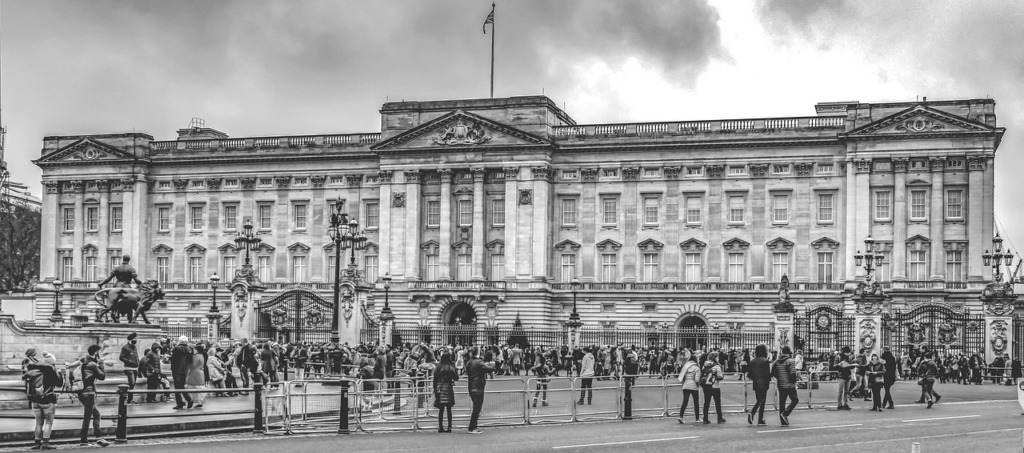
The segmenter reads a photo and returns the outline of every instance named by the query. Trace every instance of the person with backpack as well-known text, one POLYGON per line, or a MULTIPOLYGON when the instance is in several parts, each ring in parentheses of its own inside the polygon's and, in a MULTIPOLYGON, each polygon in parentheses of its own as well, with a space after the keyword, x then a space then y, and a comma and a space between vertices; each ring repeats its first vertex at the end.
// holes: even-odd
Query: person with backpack
POLYGON ((791 358, 792 351, 789 346, 784 346, 778 358, 772 366, 772 370, 771 375, 775 378, 779 396, 778 403, 780 410, 779 415, 782 426, 789 426, 788 418, 799 402, 799 399, 797 395, 796 384, 799 379, 794 362, 791 358), (785 405, 789 398, 789 406, 785 405))
POLYGON ((550 379, 549 377, 552 373, 552 367, 543 358, 530 370, 536 374, 537 378, 535 382, 535 392, 532 401, 532 407, 537 407, 538 399, 539 396, 542 406, 548 406, 547 397, 550 379))
MULTIPOLYGON (((186 387, 186 382, 193 359, 194 351, 188 344, 189 339, 185 336, 180 336, 178 343, 171 351, 171 365, 173 385, 176 390, 184 390, 186 387)), ((194 404, 191 396, 187 393, 175 392, 176 405, 172 408, 175 410, 181 410, 186 408, 191 409, 194 404)))
POLYGON ((128 342, 122 346, 119 358, 123 365, 129 388, 129 392, 127 398, 127 404, 133 404, 133 395, 131 392, 136 387, 139 369, 139 358, 136 346, 137 342, 137 333, 133 332, 127 336, 128 342))
POLYGON ((919 383, 922 387, 926 402, 929 409, 942 397, 935 393, 933 388, 938 371, 938 368, 934 361, 934 352, 928 352, 924 359, 920 364, 918 368, 918 374, 920 377, 919 383))
POLYGON ((106 376, 103 362, 100 360, 99 353, 102 348, 98 345, 92 345, 87 348, 88 355, 81 359, 79 368, 81 376, 81 389, 78 393, 78 397, 84 408, 82 424, 80 435, 80 446, 85 447, 91 445, 88 441, 88 431, 91 420, 95 439, 95 444, 105 447, 110 443, 103 439, 100 431, 101 415, 96 405, 96 380, 103 381, 106 376))
POLYGON ((718 424, 727 422, 722 415, 720 381, 725 377, 721 366, 718 361, 719 357, 719 351, 713 351, 708 354, 707 359, 701 370, 701 385, 704 395, 704 402, 703 409, 704 413, 703 424, 710 424, 708 417, 711 400, 714 399, 718 424))
MULTIPOLYGON (((159 346, 153 346, 153 348, 147 351, 145 355, 139 364, 139 370, 141 377, 145 378, 147 383, 147 390, 157 390, 160 386, 161 372, 160 359, 158 354, 159 346)), ((146 403, 155 403, 157 398, 157 393, 146 393, 145 400, 146 403)))
POLYGON ((55 389, 63 386, 63 378, 56 370, 55 365, 56 361, 53 355, 47 352, 42 352, 43 360, 27 364, 25 373, 22 378, 25 382, 26 390, 26 395, 35 418, 35 424, 34 437, 35 443, 31 450, 49 450, 57 448, 49 444, 57 398, 55 389))
POLYGON ((857 367, 856 363, 853 363, 849 356, 851 350, 849 346, 843 346, 841 353, 836 356, 833 371, 837 371, 839 382, 837 400, 837 410, 851 410, 848 404, 850 395, 849 390, 850 382, 852 374, 852 370, 857 367))
POLYGON ((592 352, 597 346, 584 349, 585 354, 581 362, 581 368, 579 373, 580 379, 580 393, 577 405, 584 405, 585 396, 587 404, 592 404, 593 394, 592 386, 595 373, 595 358, 592 352))
POLYGON ((751 359, 747 367, 747 378, 751 380, 756 402, 747 414, 747 418, 748 424, 753 424, 753 420, 755 413, 757 414, 758 426, 766 426, 763 415, 766 403, 767 393, 770 387, 770 382, 772 375, 770 365, 767 358, 768 354, 767 345, 760 344, 755 347, 754 358, 751 359))
MULTIPOLYGON (((695 422, 700 422, 699 395, 699 383, 701 379, 701 371, 700 366, 697 362, 698 358, 696 354, 687 354, 688 360, 685 361, 679 374, 679 380, 682 385, 683 397, 683 401, 681 405, 678 420, 681 424, 685 423, 684 416, 691 396, 694 402, 693 409, 694 407, 695 422)), ((681 352, 679 355, 684 356, 681 352)))

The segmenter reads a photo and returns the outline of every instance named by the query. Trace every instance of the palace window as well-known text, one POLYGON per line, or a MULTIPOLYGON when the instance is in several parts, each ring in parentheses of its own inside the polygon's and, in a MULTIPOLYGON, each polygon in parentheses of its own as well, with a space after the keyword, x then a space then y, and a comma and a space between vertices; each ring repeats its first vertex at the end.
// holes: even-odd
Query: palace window
POLYGON ((293 224, 295 230, 305 230, 307 223, 307 205, 303 203, 297 203, 293 205, 293 224))
POLYGON ((307 281, 306 269, 306 256, 292 256, 292 278, 294 283, 299 283, 307 281))
POLYGON ((577 210, 577 198, 564 198, 561 200, 562 226, 576 226, 577 210))
POLYGON ((913 190, 911 193, 911 211, 910 216, 911 220, 917 220, 922 221, 927 219, 927 192, 924 190, 913 190))
POLYGON ((790 164, 772 164, 772 173, 781 175, 790 173, 790 164))
POLYGON ((201 283, 205 281, 203 273, 203 257, 199 256, 191 256, 189 259, 189 283, 201 283))
POLYGON ((964 281, 963 274, 963 252, 958 250, 947 250, 946 253, 946 276, 945 274, 946 281, 950 281, 957 282, 964 281))
POLYGON ((685 221, 687 225, 700 225, 702 221, 702 200, 700 196, 687 196, 685 199, 686 216, 685 221))
POLYGON ((108 265, 109 263, 108 272, 112 270, 121 264, 121 249, 108 249, 108 265))
POLYGON ((223 274, 226 281, 229 282, 234 276, 237 269, 237 256, 223 256, 223 274))
POLYGON ((644 196, 643 201, 644 217, 643 217, 645 225, 657 225, 659 222, 659 203, 660 201, 658 196, 644 196))
POLYGON ((65 207, 62 209, 63 215, 62 214, 63 232, 74 232, 75 210, 73 207, 65 207))
POLYGON ((928 279, 927 258, 927 252, 924 250, 912 250, 908 252, 909 258, 909 264, 908 279, 914 281, 924 281, 928 279))
POLYGON ((492 253, 490 256, 490 268, 489 279, 493 281, 497 281, 502 279, 504 272, 504 255, 500 253, 492 253))
POLYGON ((564 254, 561 254, 561 261, 560 268, 561 266, 560 280, 561 282, 568 283, 572 281, 576 276, 576 254, 572 253, 568 253, 564 254))
POLYGON ((259 276, 260 280, 265 283, 270 282, 272 278, 271 271, 271 256, 257 256, 257 269, 259 276))
POLYGON ((97 256, 85 256, 85 275, 84 277, 85 281, 97 281, 97 256))
POLYGON ((601 282, 611 283, 617 281, 617 254, 613 253, 605 253, 601 255, 601 282))
POLYGON ((203 206, 190 206, 190 219, 191 231, 195 232, 203 230, 203 206))
POLYGON ((493 226, 504 226, 505 222, 505 200, 502 198, 498 198, 491 200, 491 217, 493 226))
POLYGON ((702 282, 702 272, 701 253, 686 253, 684 257, 685 261, 685 273, 684 278, 686 282, 702 282))
POLYGON ((818 282, 833 282, 833 252, 817 252, 817 272, 818 282))
POLYGON ((645 168, 644 171, 644 178, 656 178, 660 176, 661 174, 660 168, 645 168))
POLYGON ((157 210, 157 216, 158 232, 168 232, 170 229, 170 207, 159 207, 157 210))
POLYGON ((434 281, 438 280, 439 276, 439 255, 435 252, 433 253, 429 253, 425 255, 426 266, 425 269, 425 280, 430 281, 434 281))
POLYGON ((786 194, 775 194, 772 196, 773 204, 773 223, 789 223, 789 196, 786 194))
POLYGON ((602 197, 602 222, 604 226, 613 226, 617 225, 618 212, 617 199, 616 197, 602 197))
POLYGON ((473 222, 473 201, 470 199, 462 199, 457 201, 458 211, 458 220, 459 226, 471 226, 473 222))
POLYGON ((818 222, 834 222, 834 195, 830 193, 822 193, 818 195, 818 222))
POLYGON ((743 282, 745 279, 745 258, 744 253, 728 253, 728 282, 743 282))
POLYGON ((169 282, 170 273, 169 264, 169 258, 165 256, 161 256, 156 258, 157 268, 157 278, 158 282, 163 283, 169 282))
POLYGON ((99 208, 94 206, 86 207, 86 230, 90 232, 95 232, 98 230, 99 214, 99 208))
POLYGON ((821 173, 835 173, 835 167, 834 163, 821 163, 819 164, 818 165, 818 172, 821 173))
POLYGON ((643 262, 642 275, 642 281, 647 282, 657 282, 659 277, 659 253, 643 253, 642 258, 643 262))
POLYGON ((375 283, 378 279, 379 273, 379 265, 378 256, 374 255, 364 256, 364 262, 365 266, 364 268, 366 281, 371 284, 375 283))
POLYGON ((365 205, 365 225, 367 229, 375 229, 379 228, 379 210, 380 206, 378 202, 366 202, 365 205))
POLYGON ((123 228, 123 208, 121 205, 110 204, 110 222, 109 227, 111 232, 121 232, 123 228))
POLYGON ((703 175, 703 167, 701 166, 697 166, 693 167, 686 167, 686 172, 687 176, 699 176, 703 175))
POLYGON ((875 280, 880 282, 887 281, 891 281, 892 274, 891 271, 891 252, 887 251, 882 251, 881 253, 883 257, 882 263, 878 266, 875 277, 875 280))
POLYGON ((946 219, 959 220, 963 219, 964 210, 963 209, 963 195, 964 191, 961 189, 951 189, 946 191, 946 219))
POLYGON ((729 166, 728 171, 729 176, 742 176, 747 174, 746 167, 744 166, 729 166))
POLYGON ((789 253, 781 252, 772 253, 772 264, 771 281, 781 281, 783 275, 788 275, 789 271, 789 253))
POLYGON ((888 190, 875 191, 875 221, 888 221, 892 219, 891 210, 892 192, 888 190))
POLYGON ((734 224, 741 224, 744 222, 745 204, 745 197, 741 195, 731 195, 729 198, 729 223, 734 224))
POLYGON ((223 210, 223 217, 224 229, 229 230, 236 230, 237 228, 238 204, 225 204, 223 210))
POLYGON ((74 268, 74 264, 73 257, 69 256, 64 256, 61 261, 62 265, 62 280, 66 282, 70 281, 73 277, 74 268))
POLYGON ((433 200, 429 200, 426 205, 427 215, 427 227, 440 227, 440 201, 433 200))
POLYGON ((472 271, 471 253, 459 253, 457 256, 457 267, 456 269, 457 273, 456 280, 463 281, 471 281, 472 271))
POLYGON ((268 203, 262 203, 258 205, 257 212, 257 223, 256 227, 261 230, 270 230, 272 223, 272 205, 268 203))

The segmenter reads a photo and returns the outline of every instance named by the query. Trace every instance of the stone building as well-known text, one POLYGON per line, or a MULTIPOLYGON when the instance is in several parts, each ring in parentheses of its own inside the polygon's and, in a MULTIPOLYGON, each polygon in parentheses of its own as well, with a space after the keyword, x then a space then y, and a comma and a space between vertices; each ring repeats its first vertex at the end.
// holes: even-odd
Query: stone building
MULTIPOLYGON (((573 303, 570 281, 581 281, 577 294, 580 316, 588 326, 662 328, 675 326, 732 329, 771 328, 782 275, 789 276, 792 302, 800 312, 815 306, 851 307, 854 283, 865 274, 852 259, 870 236, 885 256, 877 276, 890 297, 886 304, 896 308, 937 301, 955 308, 979 309, 978 294, 993 274, 980 257, 993 240, 993 165, 1004 128, 997 127, 993 99, 880 103, 834 102, 816 104, 815 116, 580 125, 545 96, 511 98, 385 103, 381 109, 381 130, 367 133, 233 138, 218 130, 202 127, 179 130, 176 140, 157 140, 143 133, 45 137, 38 164, 44 172, 42 278, 65 280, 64 303, 88 315, 94 285, 123 254, 130 254, 142 277, 159 279, 168 290, 167 303, 153 314, 160 322, 202 322, 211 294, 207 284, 211 274, 234 276, 244 258, 232 241, 245 222, 251 222, 264 241, 251 259, 270 299, 298 283, 330 300, 335 251, 326 229, 331 207, 340 199, 368 236, 368 246, 355 254, 358 267, 377 288, 360 292, 361 306, 371 318, 384 305, 380 276, 393 278, 388 300, 399 325, 475 324, 508 325, 518 316, 528 326, 557 328, 565 321, 573 303)), ((41 295, 36 306, 41 319, 52 309, 52 301, 41 295)))

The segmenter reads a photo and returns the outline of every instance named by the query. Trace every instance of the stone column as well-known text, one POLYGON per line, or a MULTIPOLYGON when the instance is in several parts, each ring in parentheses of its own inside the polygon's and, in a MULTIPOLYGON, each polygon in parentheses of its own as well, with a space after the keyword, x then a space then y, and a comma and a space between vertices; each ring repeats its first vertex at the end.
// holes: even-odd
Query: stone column
POLYGON ((60 276, 56 259, 59 240, 58 225, 62 224, 60 208, 59 181, 44 181, 45 191, 42 208, 42 218, 48 220, 41 223, 41 241, 40 270, 39 277, 41 281, 47 281, 60 276))
POLYGON ((930 159, 931 172, 931 196, 929 222, 929 233, 931 242, 930 257, 930 280, 944 280, 945 274, 944 238, 944 184, 943 180, 945 163, 945 157, 934 157, 930 159))
POLYGON ((549 182, 552 172, 551 167, 532 167, 533 183, 533 217, 532 221, 533 233, 532 252, 531 257, 532 261, 531 272, 532 278, 536 280, 546 280, 548 275, 548 258, 550 254, 549 238, 550 234, 550 220, 547 215, 550 211, 549 182))
POLYGON ((441 182, 440 207, 439 249, 439 255, 438 259, 439 263, 439 280, 451 280, 451 237, 452 233, 451 222, 452 217, 451 200, 451 185, 452 171, 449 169, 438 169, 441 182))
POLYGON ((520 170, 518 167, 504 167, 505 179, 505 226, 504 231, 505 245, 505 280, 514 280, 518 274, 517 267, 519 262, 518 241, 520 232, 518 226, 519 215, 518 210, 519 205, 518 182, 520 170))
POLYGON ((844 235, 840 242, 844 244, 846 249, 845 258, 845 272, 843 277, 845 281, 850 282, 854 280, 857 270, 854 262, 852 258, 856 252, 858 245, 863 238, 856 238, 855 228, 857 224, 856 211, 856 206, 855 163, 851 160, 845 163, 846 167, 846 174, 845 201, 844 205, 846 209, 844 235))
POLYGON ((405 264, 405 271, 404 276, 406 280, 420 280, 420 247, 422 229, 421 220, 421 195, 420 174, 418 170, 404 172, 406 192, 405 201, 405 250, 404 256, 405 264))
POLYGON ((891 279, 895 281, 906 280, 907 260, 906 244, 907 234, 906 174, 908 158, 894 158, 892 163, 895 176, 894 180, 892 212, 893 226, 893 247, 890 262, 891 279))
MULTIPOLYGON (((870 198, 870 175, 872 163, 871 159, 860 159, 856 161, 855 188, 854 192, 856 203, 855 222, 853 225, 854 236, 849 239, 856 249, 862 247, 863 241, 871 234, 871 222, 870 211, 871 207, 870 198)), ((854 273, 850 274, 851 278, 856 277, 861 277, 865 274, 862 267, 855 267, 854 273)), ((848 264, 856 264, 851 260, 847 258, 848 264)), ((852 257, 853 253, 847 255, 847 257, 852 257)))
POLYGON ((969 281, 980 281, 990 278, 990 268, 983 264, 982 255, 984 250, 990 247, 990 242, 986 242, 984 232, 985 216, 984 201, 986 192, 994 189, 984 185, 985 158, 981 156, 968 156, 967 160, 969 171, 968 190, 966 191, 967 227, 969 245, 964 257, 968 264, 967 274, 969 281))
MULTIPOLYGON (((132 182, 131 186, 133 203, 131 216, 132 220, 131 229, 122 232, 122 238, 128 233, 131 237, 130 244, 130 253, 136 269, 149 269, 149 253, 143 253, 147 251, 147 236, 144 234, 149 231, 146 224, 146 214, 148 207, 148 200, 147 193, 148 189, 145 176, 136 175, 132 182)), ((123 228, 127 228, 127 224, 123 221, 123 228)), ((123 206, 122 210, 124 213, 125 209, 123 206)))
POLYGON ((73 237, 73 248, 72 252, 73 260, 73 269, 72 274, 74 280, 81 280, 83 276, 82 271, 84 266, 82 246, 84 246, 85 214, 83 206, 84 190, 83 192, 84 184, 82 181, 72 181, 72 190, 75 196, 74 207, 75 215, 73 237))
POLYGON ((486 170, 482 168, 475 168, 471 170, 474 183, 473 196, 473 216, 472 239, 472 280, 477 281, 484 280, 484 267, 485 255, 484 250, 485 228, 485 217, 484 213, 485 207, 484 178, 485 180, 486 170))
POLYGON ((393 276, 402 272, 400 260, 400 250, 396 250, 392 240, 393 236, 400 234, 401 230, 396 223, 402 221, 392 222, 392 211, 393 207, 392 192, 392 171, 382 170, 378 172, 380 195, 378 204, 379 214, 379 238, 380 242, 378 254, 380 261, 386 260, 387 262, 378 262, 379 276, 383 276, 383 272, 389 273, 393 276))
MULTIPOLYGON (((96 181, 100 198, 99 207, 99 211, 97 263, 96 277, 101 280, 111 271, 109 264, 108 254, 110 227, 109 188, 109 181, 105 180, 96 181)), ((123 227, 123 210, 122 208, 122 229, 123 227)), ((137 269, 146 269, 137 266, 137 269)))

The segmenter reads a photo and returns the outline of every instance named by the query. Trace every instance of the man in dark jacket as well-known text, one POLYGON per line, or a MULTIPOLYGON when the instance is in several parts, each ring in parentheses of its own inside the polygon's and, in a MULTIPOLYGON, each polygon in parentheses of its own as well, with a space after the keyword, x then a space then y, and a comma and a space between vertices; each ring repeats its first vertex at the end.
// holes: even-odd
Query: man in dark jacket
POLYGON ((42 360, 27 365, 26 376, 33 376, 28 381, 28 385, 34 385, 41 380, 42 386, 42 391, 33 391, 34 396, 29 398, 30 406, 35 417, 35 445, 34 450, 48 450, 57 448, 49 444, 52 428, 57 398, 54 390, 63 386, 63 379, 60 374, 56 372, 54 356, 44 351, 42 360))
POLYGON ((848 404, 849 398, 849 387, 852 371, 857 366, 852 360, 849 355, 852 350, 847 346, 843 346, 841 353, 835 357, 834 371, 838 372, 838 381, 837 410, 851 410, 848 404))
MULTIPOLYGON (((159 355, 159 346, 152 346, 154 347, 146 352, 145 359, 141 364, 139 372, 147 381, 147 390, 156 390, 160 387, 161 371, 161 363, 159 355)), ((145 399, 145 403, 156 403, 157 393, 147 393, 145 399)))
POLYGON ((494 363, 484 363, 479 357, 479 347, 474 346, 469 351, 470 357, 469 361, 465 364, 465 368, 468 380, 468 391, 473 405, 469 429, 469 434, 480 434, 483 432, 478 429, 477 425, 483 402, 487 374, 494 372, 494 363))
POLYGON ((755 349, 755 356, 748 365, 747 378, 751 380, 756 400, 755 404, 747 414, 748 424, 753 424, 753 418, 756 411, 757 414, 758 425, 761 426, 767 425, 763 417, 767 394, 770 386, 771 374, 770 364, 767 359, 767 347, 763 344, 758 344, 755 349))
POLYGON ((101 415, 96 406, 96 380, 102 381, 106 378, 104 367, 99 355, 101 349, 100 345, 91 345, 88 349, 88 355, 81 360, 83 387, 78 396, 84 408, 82 425, 80 433, 80 446, 89 446, 88 439, 88 430, 91 420, 93 427, 96 445, 106 446, 110 444, 101 437, 100 425, 101 415))
POLYGON ((790 346, 784 346, 779 357, 772 367, 772 376, 775 377, 779 394, 780 421, 783 426, 789 426, 788 418, 799 402, 796 389, 796 383, 799 377, 795 369, 795 362, 789 357, 792 353, 790 346), (788 406, 785 404, 788 398, 790 402, 788 406))
POLYGON ((884 361, 885 371, 883 378, 884 392, 884 396, 882 402, 882 407, 890 409, 894 409, 894 403, 890 391, 891 387, 896 382, 898 365, 896 357, 892 353, 889 347, 884 347, 881 359, 884 361))
MULTIPOLYGON (((185 336, 180 336, 178 343, 171 351, 171 368, 174 388, 177 390, 185 389, 186 381, 191 364, 194 352, 192 348, 188 346, 188 338, 185 336)), ((191 409, 194 404, 190 395, 186 393, 176 392, 175 395, 176 404, 172 409, 180 410, 185 408, 185 403, 187 403, 187 408, 191 409)))
MULTIPOLYGON (((127 336, 128 342, 122 346, 119 358, 123 365, 129 390, 133 390, 136 386, 138 373, 139 361, 138 353, 136 348, 137 340, 137 334, 133 332, 127 336)), ((127 404, 133 404, 133 394, 129 391, 127 398, 127 404)))

